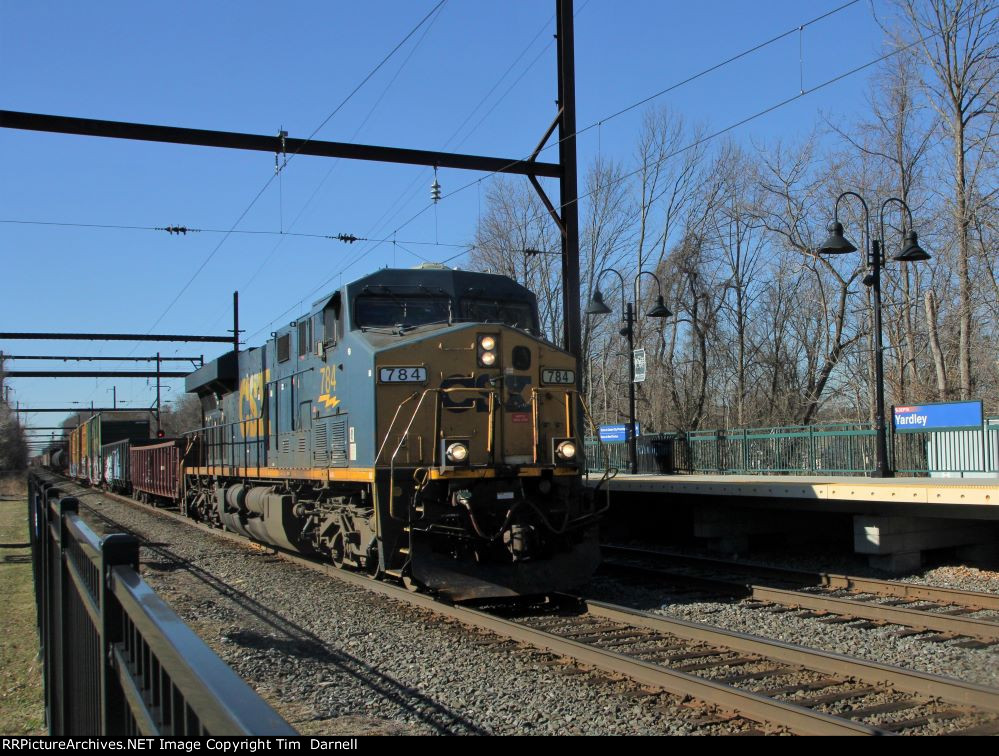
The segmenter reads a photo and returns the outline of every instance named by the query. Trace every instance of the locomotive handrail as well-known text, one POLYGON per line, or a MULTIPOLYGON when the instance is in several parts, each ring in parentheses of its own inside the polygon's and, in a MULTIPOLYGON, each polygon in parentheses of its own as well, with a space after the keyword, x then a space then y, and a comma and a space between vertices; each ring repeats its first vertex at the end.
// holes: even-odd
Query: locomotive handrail
POLYGON ((387 443, 400 413, 404 405, 421 395, 419 392, 414 392, 398 404, 392 420, 380 445, 372 466, 376 466, 387 443))
MULTIPOLYGON (((439 387, 426 389, 420 394, 420 398, 410 417, 405 429, 401 435, 389 461, 389 505, 390 511, 394 500, 394 464, 397 456, 427 396, 431 394, 436 394, 439 401, 440 394, 448 394, 463 391, 471 391, 482 393, 496 394, 498 390, 494 388, 457 386, 455 387, 443 388, 439 387)), ((376 465, 382 450, 387 442, 395 422, 395 417, 387 432, 375 461, 376 465)), ((437 465, 436 448, 436 442, 432 449, 431 466, 437 465)), ((396 416, 401 409, 402 405, 416 397, 415 393, 400 403, 396 416)), ((489 410, 492 412, 492 402, 489 410)))
POLYGON ((221 468, 228 467, 227 462, 235 463, 235 459, 229 460, 225 452, 227 448, 233 448, 238 444, 243 446, 243 464, 238 466, 245 468, 248 472, 250 466, 248 460, 250 442, 255 446, 255 465, 258 477, 260 473, 262 444, 266 441, 266 437, 258 436, 252 439, 246 434, 245 429, 250 423, 259 423, 265 418, 262 414, 252 418, 247 418, 226 423, 205 426, 183 433, 184 437, 203 435, 206 440, 202 445, 203 466, 208 468, 214 474, 218 474, 221 468), (242 439, 238 440, 227 441, 225 431, 237 425, 243 426, 242 439), (213 450, 218 450, 218 461, 211 460, 213 450))

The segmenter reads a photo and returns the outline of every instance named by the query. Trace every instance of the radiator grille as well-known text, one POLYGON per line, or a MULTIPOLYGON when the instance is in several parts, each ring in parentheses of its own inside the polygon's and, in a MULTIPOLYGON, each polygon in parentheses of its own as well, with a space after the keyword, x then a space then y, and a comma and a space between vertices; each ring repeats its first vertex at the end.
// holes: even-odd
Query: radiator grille
POLYGON ((329 448, 330 460, 332 464, 346 464, 347 460, 346 437, 346 420, 329 422, 329 448))

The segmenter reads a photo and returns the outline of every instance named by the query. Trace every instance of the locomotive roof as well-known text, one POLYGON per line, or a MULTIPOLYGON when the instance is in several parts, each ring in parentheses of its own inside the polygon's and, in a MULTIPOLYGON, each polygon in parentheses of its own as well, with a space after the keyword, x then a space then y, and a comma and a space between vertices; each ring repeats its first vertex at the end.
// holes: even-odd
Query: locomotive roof
MULTIPOLYGON (((425 289, 427 293, 443 293, 455 298, 483 296, 491 299, 536 302, 535 296, 530 290, 506 276, 496 274, 459 270, 430 268, 402 269, 384 268, 346 285, 348 299, 352 299, 368 288, 377 295, 379 287, 387 287, 400 290, 412 290, 413 294, 425 289)), ((314 306, 324 307, 334 294, 315 301, 314 306)))

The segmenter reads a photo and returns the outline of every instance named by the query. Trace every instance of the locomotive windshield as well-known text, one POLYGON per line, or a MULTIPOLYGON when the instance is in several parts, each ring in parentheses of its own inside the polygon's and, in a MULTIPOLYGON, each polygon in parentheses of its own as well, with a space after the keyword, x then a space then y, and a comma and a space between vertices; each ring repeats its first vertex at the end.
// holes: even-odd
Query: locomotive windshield
POLYGON ((460 307, 460 318, 465 321, 499 323, 526 330, 536 330, 533 308, 530 303, 519 301, 501 301, 489 299, 466 299, 461 300, 460 307))
POLYGON ((450 298, 441 296, 419 296, 405 295, 375 296, 367 295, 358 297, 355 304, 355 325, 360 328, 390 328, 401 327, 408 328, 435 323, 449 323, 452 316, 450 298))

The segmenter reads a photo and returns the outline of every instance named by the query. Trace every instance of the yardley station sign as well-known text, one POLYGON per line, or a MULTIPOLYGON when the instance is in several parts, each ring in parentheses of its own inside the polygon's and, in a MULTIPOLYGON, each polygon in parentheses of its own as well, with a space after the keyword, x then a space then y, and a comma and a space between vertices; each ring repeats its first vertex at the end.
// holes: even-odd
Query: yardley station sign
POLYGON ((951 430, 981 430, 983 421, 983 407, 981 401, 966 401, 962 402, 940 403, 893 407, 894 431, 900 433, 951 430))

